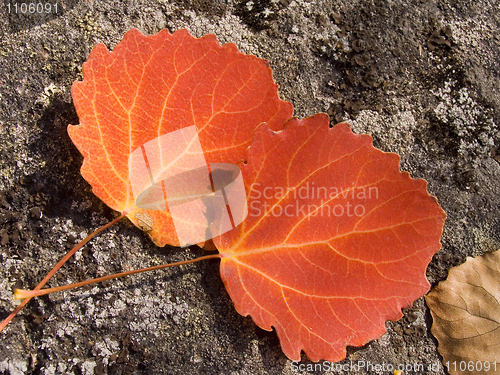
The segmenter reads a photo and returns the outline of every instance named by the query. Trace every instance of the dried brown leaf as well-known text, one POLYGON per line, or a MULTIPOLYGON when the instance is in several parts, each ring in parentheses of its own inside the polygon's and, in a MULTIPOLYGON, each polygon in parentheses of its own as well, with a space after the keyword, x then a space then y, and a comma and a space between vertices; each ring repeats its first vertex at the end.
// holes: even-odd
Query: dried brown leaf
POLYGON ((443 357, 443 363, 448 369, 451 374, 500 374, 500 250, 472 258, 468 258, 465 263, 450 270, 447 280, 443 281, 426 296, 426 301, 431 311, 433 322, 431 332, 437 339, 439 343, 438 350, 443 357))

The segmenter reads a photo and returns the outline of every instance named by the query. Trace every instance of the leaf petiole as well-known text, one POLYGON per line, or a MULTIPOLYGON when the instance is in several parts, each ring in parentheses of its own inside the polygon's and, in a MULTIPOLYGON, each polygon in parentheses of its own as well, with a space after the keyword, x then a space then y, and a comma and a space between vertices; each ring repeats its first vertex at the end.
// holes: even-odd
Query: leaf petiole
MULTIPOLYGON (((119 221, 127 215, 127 213, 123 213, 112 221, 97 229, 76 245, 62 258, 44 278, 34 289, 34 291, 39 290, 46 284, 49 280, 64 264, 68 259, 72 256, 89 241, 98 234, 106 229, 110 227, 119 221)), ((32 297, 26 297, 7 318, 0 323, 0 333, 7 325, 17 314, 29 301, 32 297)))
POLYGON ((80 287, 117 278, 131 275, 144 272, 162 269, 170 267, 193 263, 204 260, 220 258, 220 254, 212 254, 197 258, 173 263, 159 265, 136 270, 134 270, 118 273, 84 281, 52 288, 31 290, 15 289, 14 293, 15 299, 27 299, 52 293, 80 287))

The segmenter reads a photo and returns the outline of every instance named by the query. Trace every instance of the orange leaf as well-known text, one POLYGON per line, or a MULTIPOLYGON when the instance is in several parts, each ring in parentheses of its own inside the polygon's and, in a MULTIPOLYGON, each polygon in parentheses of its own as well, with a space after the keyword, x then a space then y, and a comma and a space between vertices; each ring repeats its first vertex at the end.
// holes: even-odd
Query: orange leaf
POLYGON ((445 215, 435 199, 427 193, 425 180, 413 180, 408 173, 399 171, 399 156, 374 149, 369 135, 354 135, 346 124, 339 124, 330 130, 328 115, 319 114, 302 120, 290 119, 283 131, 274 132, 260 125, 248 153, 248 162, 240 166, 247 192, 248 216, 238 228, 213 239, 222 256, 221 276, 238 312, 244 316, 251 315, 256 324, 266 330, 276 329, 283 351, 291 360, 299 361, 302 349, 313 362, 322 359, 337 361, 345 358, 345 345, 360 346, 385 333, 385 320, 396 320, 402 316, 400 309, 408 305, 428 291, 429 285, 425 276, 425 270, 434 253, 438 251, 445 215))
POLYGON ((267 122, 272 129, 281 129, 285 121, 291 117, 293 110, 292 105, 279 99, 268 62, 239 52, 234 44, 219 45, 214 35, 208 35, 198 39, 193 37, 184 29, 171 34, 166 30, 152 36, 145 36, 133 28, 110 53, 103 44, 95 46, 83 68, 84 80, 73 85, 72 94, 81 125, 68 127, 69 135, 84 157, 81 173, 92 186, 94 193, 110 207, 127 215, 134 224, 147 231, 155 243, 160 246, 167 244, 178 245, 169 211, 144 210, 137 207, 131 189, 128 162, 131 153, 146 142, 168 133, 194 125, 207 162, 235 163, 244 158, 246 149, 250 144, 254 130, 262 122, 267 122))

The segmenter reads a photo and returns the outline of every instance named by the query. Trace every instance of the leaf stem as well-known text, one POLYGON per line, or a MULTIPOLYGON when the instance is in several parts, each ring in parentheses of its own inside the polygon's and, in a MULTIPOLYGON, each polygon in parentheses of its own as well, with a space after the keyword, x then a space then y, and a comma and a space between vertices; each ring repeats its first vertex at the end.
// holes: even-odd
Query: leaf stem
POLYGON ((165 264, 134 270, 118 273, 71 284, 61 286, 52 288, 32 290, 15 289, 14 293, 16 299, 27 299, 38 296, 80 287, 121 277, 127 276, 139 273, 162 269, 170 267, 198 262, 204 260, 220 258, 220 254, 212 254, 193 259, 166 264, 165 264))
MULTIPOLYGON (((61 259, 45 277, 33 290, 40 290, 49 280, 64 264, 68 259, 72 256, 81 248, 94 237, 101 232, 105 230, 119 221, 127 215, 127 213, 123 213, 112 221, 97 229, 76 245, 61 259)), ((7 325, 17 314, 29 301, 31 297, 24 299, 8 317, 0 323, 0 333, 7 325)))

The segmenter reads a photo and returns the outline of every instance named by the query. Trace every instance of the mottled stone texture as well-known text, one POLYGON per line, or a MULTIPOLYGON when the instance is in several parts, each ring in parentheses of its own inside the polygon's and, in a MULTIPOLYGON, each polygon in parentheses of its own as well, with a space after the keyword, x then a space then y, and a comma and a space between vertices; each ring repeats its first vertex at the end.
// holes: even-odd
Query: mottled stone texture
MULTIPOLYGON (((197 37, 214 32, 222 43, 233 42, 243 51, 269 60, 282 97, 295 105, 295 116, 304 117, 321 111, 330 113, 333 123, 347 120, 355 132, 372 134, 376 147, 401 154, 402 169, 429 182, 428 190, 437 197, 448 216, 441 249, 427 271, 432 284, 446 277, 448 269, 463 262, 465 257, 500 248, 500 135, 498 125, 500 118, 500 15, 493 1, 439 0, 388 1, 334 0, 172 1, 66 1, 47 14, 15 14, 14 1, 6 0, 0 14, 0 318, 5 318, 16 305, 11 292, 13 286, 33 287, 72 245, 97 227, 113 219, 115 214, 97 199, 79 173, 82 158, 67 136, 66 125, 79 123, 70 97, 71 82, 81 79, 81 67, 95 43, 103 42, 111 49, 131 27, 146 33, 186 28, 197 37)), ((218 276, 218 260, 138 276, 33 300, 0 336, 0 374, 295 374, 289 360, 282 354, 275 334, 259 330, 248 317, 238 316, 218 276)), ((403 320, 387 323, 388 334, 362 348, 350 348, 342 370, 324 363, 323 371, 302 371, 298 373, 362 374, 385 373, 372 366, 404 365, 415 366, 416 373, 445 374, 430 331, 430 315, 422 299, 406 310, 403 320), (365 368, 357 369, 358 361, 365 361, 365 368)), ((190 258, 204 254, 201 249, 156 248, 140 230, 123 221, 91 242, 57 274, 52 284, 63 284, 124 270, 190 258)), ((314 365, 305 359, 302 365, 314 365)))

